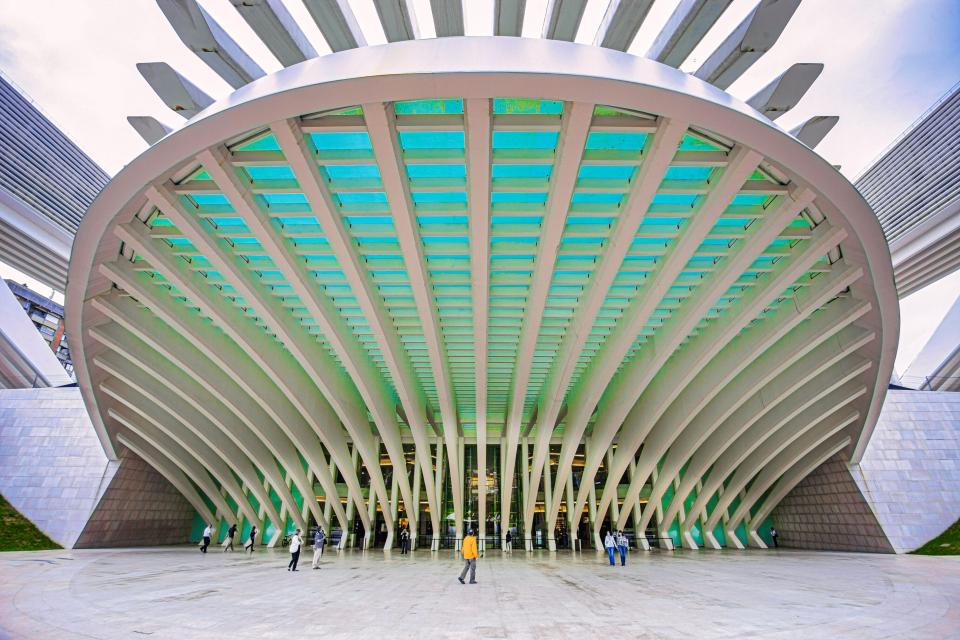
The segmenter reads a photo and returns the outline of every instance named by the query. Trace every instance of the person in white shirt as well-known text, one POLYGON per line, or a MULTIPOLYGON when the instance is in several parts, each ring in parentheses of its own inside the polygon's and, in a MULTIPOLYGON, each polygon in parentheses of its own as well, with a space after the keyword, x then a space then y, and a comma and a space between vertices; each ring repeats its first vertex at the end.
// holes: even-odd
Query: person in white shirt
POLYGON ((604 540, 604 545, 608 554, 609 562, 610 566, 615 566, 615 550, 617 546, 617 542, 613 532, 608 530, 604 540))
POLYGON ((290 541, 290 549, 291 559, 288 565, 288 571, 297 571, 297 566, 299 559, 302 542, 301 535, 300 537, 301 530, 297 527, 290 541))
POLYGON ((212 531, 212 525, 207 525, 203 533, 203 542, 200 548, 200 551, 205 554, 206 553, 211 541, 212 531))

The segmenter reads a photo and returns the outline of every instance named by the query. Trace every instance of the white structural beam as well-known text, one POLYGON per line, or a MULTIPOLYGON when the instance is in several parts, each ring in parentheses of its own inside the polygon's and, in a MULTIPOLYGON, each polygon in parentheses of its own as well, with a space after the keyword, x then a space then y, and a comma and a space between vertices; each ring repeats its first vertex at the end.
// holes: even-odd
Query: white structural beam
POLYGON ((794 107, 802 98, 823 71, 824 65, 820 63, 798 63, 793 65, 749 99, 746 103, 772 120, 775 120, 794 107))
POLYGON ((463 36, 465 32, 464 13, 464 3, 470 0, 430 0, 430 4, 432 12, 437 37, 459 36, 463 36))
MULTIPOLYGON (((138 362, 151 362, 148 373, 167 382, 173 391, 183 391, 183 397, 234 442, 261 471, 283 500, 287 500, 286 482, 277 469, 276 462, 293 471, 299 464, 297 443, 310 443, 309 428, 289 401, 237 345, 192 314, 185 314, 154 285, 142 282, 128 266, 118 263, 112 270, 114 281, 150 308, 150 312, 137 305, 130 297, 115 293, 99 296, 92 301, 94 308, 124 328, 131 336, 114 330, 109 337, 119 350, 134 354, 138 362), (173 369, 191 378, 182 385, 171 384, 179 378, 173 369), (206 400, 198 395, 200 389, 206 390, 206 400), (145 345, 139 347, 134 338, 145 345)), ((330 473, 315 474, 327 496, 337 496, 336 482, 330 473)), ((333 506, 339 523, 346 527, 344 510, 338 499, 333 506)), ((359 487, 359 481, 355 474, 343 473, 347 487, 359 487)), ((326 441, 336 441, 340 433, 338 425, 331 425, 326 441)), ((329 450, 346 452, 346 444, 343 440, 339 446, 328 446, 329 450)), ((291 472, 287 477, 300 478, 297 473, 291 472)), ((305 456, 309 461, 316 462, 315 456, 305 456)), ((309 485, 299 485, 304 494, 309 485)))
MULTIPOLYGON (((247 393, 257 398, 262 391, 271 391, 274 384, 295 407, 302 419, 289 412, 271 414, 280 426, 286 428, 290 438, 308 462, 315 475, 323 478, 325 465, 316 454, 318 447, 317 436, 321 438, 342 468, 347 468, 346 442, 337 423, 337 415, 308 381, 300 366, 287 351, 280 350, 253 322, 232 306, 162 246, 156 246, 139 222, 117 229, 118 234, 169 281, 200 308, 202 313, 216 322, 226 335, 252 359, 254 366, 248 361, 240 365, 235 348, 226 347, 228 342, 211 336, 215 331, 171 298, 139 280, 130 263, 117 262, 100 265, 105 275, 141 300, 170 326, 182 330, 215 362, 225 371, 232 371, 247 393), (259 367, 270 381, 261 387, 250 383, 258 378, 255 367, 259 367), (213 349, 211 345, 223 345, 225 349, 213 349)), ((275 410, 271 404, 263 407, 268 413, 275 410)), ((277 405, 281 411, 288 405, 282 403, 277 405)))
MULTIPOLYGON (((633 299, 568 397, 567 429, 581 434, 634 341, 682 270, 751 173, 755 170, 760 160, 760 155, 744 147, 735 147, 730 154, 728 163, 716 184, 706 197, 697 215, 686 223, 683 235, 673 242, 646 282, 640 294, 633 299)), ((633 404, 626 399, 613 398, 602 410, 607 417, 602 431, 595 425, 592 439, 595 445, 586 459, 582 482, 578 494, 578 504, 582 504, 607 447, 633 404)))
MULTIPOLYGON (((738 429, 732 434, 730 429, 721 428, 716 432, 734 435, 713 452, 711 470, 689 511, 690 514, 698 514, 706 507, 709 500, 721 487, 730 474, 741 464, 752 451, 752 445, 765 434, 777 431, 794 419, 802 420, 810 414, 820 415, 866 393, 866 387, 853 379, 868 367, 869 363, 863 359, 856 359, 850 363, 843 362, 843 368, 833 377, 816 379, 805 389, 799 389, 764 413, 759 419, 748 421, 747 429, 738 429)), ((694 547, 690 531, 694 523, 694 518, 689 518, 681 525, 681 537, 689 547, 694 547)), ((670 523, 664 521, 660 524, 665 532, 670 523)))
MULTIPOLYGON (((97 365, 117 379, 107 380, 101 384, 102 390, 116 401, 141 416, 140 423, 158 429, 191 453, 217 480, 234 498, 242 511, 253 521, 260 520, 236 479, 237 476, 246 484, 279 530, 283 526, 283 521, 258 478, 248 458, 219 432, 207 433, 185 423, 176 415, 157 402, 150 389, 152 385, 143 386, 147 379, 132 362, 115 351, 95 355, 97 365)), ((110 412, 119 410, 115 406, 110 412)), ((278 490, 278 495, 284 495, 278 490)))
MULTIPOLYGON (((657 504, 683 467, 720 425, 752 397, 756 396, 769 405, 776 398, 790 393, 875 338, 875 332, 849 325, 869 309, 868 303, 847 298, 833 302, 808 321, 797 313, 794 318, 776 317, 791 329, 786 335, 769 325, 756 327, 763 340, 746 337, 735 347, 731 342, 729 353, 718 355, 682 393, 660 420, 656 429, 673 431, 669 452, 660 467, 649 497, 650 502, 657 504), (776 344, 769 346, 778 337, 776 344)), ((680 479, 677 495, 687 496, 702 476, 691 472, 680 479)), ((671 522, 682 501, 678 501, 668 507, 663 519, 671 522)), ((644 512, 641 530, 650 522, 650 512, 644 512)), ((632 483, 629 494, 635 490, 632 483)))
POLYGON ((283 66, 287 67, 317 56, 317 53, 281 0, 230 0, 233 5, 247 23, 283 66))
POLYGON ((363 105, 364 117, 376 160, 380 170, 383 187, 393 215, 393 220, 423 332, 437 393, 443 426, 443 436, 447 447, 456 522, 456 534, 458 539, 462 538, 463 514, 463 478, 458 441, 460 426, 456 400, 446 353, 443 345, 439 316, 433 293, 414 207, 405 170, 396 127, 396 119, 392 107, 382 103, 368 103, 363 105))
POLYGON ((484 542, 486 535, 487 447, 487 411, 488 333, 489 299, 491 152, 492 139, 490 101, 486 99, 470 99, 465 102, 465 116, 466 146, 468 185, 468 202, 470 209, 468 224, 469 235, 473 332, 475 390, 477 463, 478 481, 478 509, 479 539, 484 542))
POLYGON ((179 115, 187 119, 194 117, 201 111, 213 103, 212 98, 178 73, 167 63, 159 62, 155 63, 139 63, 135 66, 161 100, 172 110, 179 115))
POLYGON ((416 15, 412 0, 372 0, 388 42, 396 42, 406 40, 414 40, 420 37, 416 15))
MULTIPOLYGON (((370 475, 375 492, 382 505, 388 530, 388 544, 392 542, 392 521, 389 517, 389 499, 379 462, 379 450, 374 443, 367 418, 367 410, 354 382, 337 374, 339 366, 314 337, 308 335, 297 321, 265 286, 254 281, 245 261, 234 254, 232 246, 226 241, 211 235, 212 228, 194 214, 185 210, 184 206, 168 188, 149 187, 146 196, 156 208, 163 212, 249 304, 254 306, 261 319, 282 342, 294 362, 280 374, 288 380, 298 378, 300 388, 289 395, 316 432, 320 431, 316 416, 328 413, 331 406, 357 446, 370 475), (307 375, 299 378, 301 372, 307 375)), ((182 262, 174 265, 167 248, 143 241, 144 225, 123 225, 117 233, 127 242, 134 242, 156 268, 166 262, 165 277, 183 266, 182 262)), ((194 278, 179 278, 178 287, 196 303, 205 300, 208 304, 201 304, 207 316, 214 311, 214 304, 220 306, 226 301, 203 282, 194 278)), ((236 322, 235 313, 222 319, 236 322)), ((249 322, 243 322, 244 329, 250 328, 249 322)), ((314 471, 319 474, 323 463, 314 471)))
POLYGON ((366 41, 351 7, 349 0, 302 0, 305 6, 333 52, 341 51, 366 46, 366 41))
MULTIPOLYGON (((815 232, 816 236, 742 297, 740 302, 689 342, 679 353, 673 354, 709 309, 772 242, 783 228, 811 202, 813 193, 803 189, 795 198, 787 196, 769 213, 751 226, 747 236, 706 280, 676 314, 664 324, 639 355, 620 372, 606 393, 616 399, 613 407, 627 407, 629 412, 618 411, 610 418, 606 406, 599 412, 594 429, 595 434, 607 434, 623 424, 614 466, 607 469, 607 487, 616 487, 639 447, 646 442, 655 424, 673 401, 702 368, 706 366, 777 297, 845 236, 845 231, 824 224, 815 232)), ((641 486, 665 451, 671 434, 663 429, 655 433, 654 441, 645 446, 633 482, 641 486)))
MULTIPOLYGON (((589 336, 598 314, 640 226, 687 129, 687 123, 669 119, 661 119, 655 132, 644 149, 643 159, 633 180, 633 185, 610 233, 607 245, 563 337, 543 388, 538 405, 538 428, 548 433, 542 438, 539 432, 535 443, 533 477, 536 482, 543 464, 544 451, 555 423, 559 418, 567 389, 578 359, 589 336)), ((553 522, 559 509, 560 501, 576 450, 582 437, 582 431, 570 428, 569 424, 564 434, 553 492, 555 499, 547 509, 548 523, 553 522)), ((576 425, 587 423, 577 420, 576 425)))
MULTIPOLYGON (((403 470, 399 482, 399 488, 412 523, 417 522, 417 505, 413 504, 401 440, 400 429, 391 392, 381 374, 357 340, 330 298, 319 289, 302 258, 295 254, 295 247, 281 232, 279 227, 258 205, 253 194, 228 161, 229 152, 225 148, 201 153, 197 159, 212 177, 245 225, 255 234, 299 299, 316 322, 357 388, 378 429, 394 469, 403 470)), ((304 176, 305 180, 315 179, 312 172, 304 176)), ((316 208, 329 204, 325 201, 316 208)))
POLYGON ((216 523, 215 517, 182 470, 161 452, 157 450, 134 432, 129 430, 124 430, 117 434, 117 441, 146 462, 168 480, 194 508, 206 523, 216 523))
MULTIPOLYGON (((574 102, 565 104, 557 143, 558 157, 554 164, 548 190, 545 209, 533 272, 525 306, 506 418, 507 447, 506 466, 503 477, 502 517, 509 518, 514 461, 536 344, 550 287, 571 200, 576 184, 580 163, 589 133, 594 107, 591 103, 574 102)), ((524 513, 532 512, 531 497, 525 494, 524 513)), ((540 431, 552 431, 554 425, 540 422, 540 431)), ((528 533, 532 524, 526 516, 523 524, 528 533)), ((535 501, 536 485, 531 485, 531 491, 535 501)), ((509 525, 504 521, 504 532, 509 525)))
POLYGON ((759 4, 718 47, 694 74, 698 78, 702 79, 722 89, 726 89, 776 43, 789 21, 800 4, 800 0, 761 0, 759 4))
MULTIPOLYGON (((731 531, 735 529, 737 523, 746 513, 746 509, 762 495, 755 493, 759 487, 771 484, 768 478, 777 478, 785 472, 795 458, 797 450, 808 450, 824 439, 840 431, 860 418, 860 412, 848 406, 850 402, 866 392, 865 385, 860 385, 845 398, 842 394, 827 396, 825 404, 812 407, 773 433, 762 434, 756 441, 747 443, 751 450, 734 470, 730 470, 722 495, 704 525, 704 537, 712 547, 715 542, 714 530, 728 512, 734 499, 747 489, 750 481, 755 479, 742 503, 730 518, 731 531), (830 399, 838 403, 832 408, 829 404, 830 399)), ((717 467, 718 475, 728 470, 717 467)))
POLYGON ((518 37, 522 34, 522 29, 526 4, 526 0, 494 0, 494 35, 499 36, 511 36, 518 37))
POLYGON ((594 41, 594 45, 621 51, 628 50, 653 4, 653 0, 611 0, 603 17, 594 41))
POLYGON ((542 31, 542 37, 546 39, 574 41, 587 4, 587 0, 548 0, 542 31))
POLYGON ((195 0, 157 0, 158 5, 182 42, 232 87, 239 88, 266 74, 263 70, 195 0))
MULTIPOLYGON (((804 478, 826 461, 849 446, 852 441, 851 437, 843 433, 839 433, 818 444, 795 461, 776 483, 767 495, 762 505, 752 518, 747 537, 751 545, 762 548, 766 548, 757 531, 757 527, 767 518, 780 501, 804 478)), ((740 523, 731 521, 733 530, 740 523)), ((750 504, 756 504, 762 492, 750 504)))
POLYGON ((151 116, 128 116, 127 121, 131 126, 144 140, 149 145, 154 144, 167 135, 173 129, 151 116))
POLYGON ((652 46, 646 53, 646 57, 676 68, 680 66, 732 2, 732 0, 680 0, 667 22, 658 34, 652 46))
MULTIPOLYGON (((374 335, 387 366, 418 451, 429 451, 427 424, 427 403, 408 356, 374 283, 370 279, 350 233, 331 196, 325 185, 327 181, 315 161, 298 124, 292 121, 282 121, 271 124, 271 129, 312 209, 325 232, 329 244, 374 335)), ((429 456, 420 456, 434 533, 439 536, 440 521, 429 463, 429 456)), ((385 440, 392 460, 404 459, 390 430, 385 440)), ((418 519, 419 502, 408 503, 408 517, 414 525, 418 519)), ((379 372, 369 370, 366 374, 369 383, 377 382, 382 387, 386 386, 379 372)), ((286 246, 282 255, 292 268, 295 261, 289 256, 290 248, 286 246)), ((364 353, 351 356, 362 361, 368 360, 364 353)), ((384 414, 383 421, 391 421, 392 416, 384 414)), ((345 336, 340 340, 344 345, 350 340, 345 336)), ((278 237, 275 244, 280 245, 278 237)))
POLYGON ((815 148, 839 121, 839 116, 815 116, 808 119, 796 127, 790 130, 790 134, 811 148, 815 148))
MULTIPOLYGON (((274 489, 288 511, 298 511, 295 501, 274 460, 280 460, 288 470, 287 478, 291 478, 305 497, 313 496, 313 487, 300 473, 296 451, 280 433, 272 434, 277 442, 271 444, 278 454, 275 459, 259 436, 246 430, 232 419, 230 410, 193 380, 189 380, 158 353, 119 325, 94 327, 91 331, 92 336, 121 355, 129 364, 110 359, 110 354, 94 356, 101 359, 99 366, 138 390, 134 395, 115 398, 152 421, 153 412, 140 409, 145 399, 171 416, 190 433, 180 436, 183 445, 197 450, 198 446, 187 442, 197 439, 216 452, 219 457, 227 461, 279 527, 282 523, 251 464, 256 466, 274 489), (135 397, 141 401, 138 405, 130 404, 135 397), (156 382, 150 383, 147 376, 152 377, 156 382)), ((173 433, 177 429, 173 422, 156 425, 173 433)), ((316 515, 317 509, 310 509, 316 515)))

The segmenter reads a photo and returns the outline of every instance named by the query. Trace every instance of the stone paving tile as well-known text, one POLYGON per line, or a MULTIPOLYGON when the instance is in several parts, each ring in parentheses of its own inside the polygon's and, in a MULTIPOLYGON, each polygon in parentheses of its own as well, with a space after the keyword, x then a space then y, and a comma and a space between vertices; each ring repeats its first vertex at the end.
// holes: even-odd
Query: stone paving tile
POLYGON ((303 558, 306 568, 295 574, 285 571, 287 553, 261 549, 253 557, 212 551, 204 557, 192 547, 14 553, 0 554, 0 638, 144 638, 184 640, 194 638, 516 638, 525 640, 563 638, 766 638, 815 640, 821 638, 960 638, 960 558, 949 558, 793 551, 633 553, 626 568, 609 568, 603 555, 492 553, 478 563, 478 585, 461 586, 455 579, 461 565, 451 552, 418 551, 407 557, 380 551, 327 553, 319 571, 309 570, 309 549, 303 558))

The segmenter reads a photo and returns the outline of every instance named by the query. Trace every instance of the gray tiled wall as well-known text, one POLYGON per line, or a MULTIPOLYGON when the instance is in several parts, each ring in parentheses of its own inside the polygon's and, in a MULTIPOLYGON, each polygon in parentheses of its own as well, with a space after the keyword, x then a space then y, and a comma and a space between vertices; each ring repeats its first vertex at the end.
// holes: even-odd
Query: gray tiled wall
POLYGON ((54 540, 65 547, 73 547, 97 501, 116 470, 116 463, 109 463, 90 421, 78 388, 47 388, 43 389, 17 389, 0 391, 0 493, 16 508, 54 540))
POLYGON ((854 479, 866 497, 895 550, 901 552, 913 550, 938 535, 960 517, 960 393, 890 390, 875 431, 860 464, 852 469, 854 479))

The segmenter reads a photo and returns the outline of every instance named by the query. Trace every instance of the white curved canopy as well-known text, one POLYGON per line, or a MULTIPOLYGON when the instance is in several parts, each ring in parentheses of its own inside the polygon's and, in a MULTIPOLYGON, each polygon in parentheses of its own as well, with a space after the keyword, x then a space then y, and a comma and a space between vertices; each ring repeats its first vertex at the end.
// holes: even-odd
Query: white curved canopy
MULTIPOLYGON (((528 537, 536 516, 590 512, 596 533, 608 511, 619 528, 653 519, 665 537, 675 527, 690 545, 726 536, 759 541, 750 518, 816 457, 846 446, 853 457, 872 430, 892 367, 899 322, 889 254, 875 217, 853 187, 815 152, 730 95, 673 68, 616 51, 561 42, 507 38, 446 38, 353 49, 304 62, 255 81, 204 110, 128 165, 103 192, 84 219, 73 253, 67 306, 79 383, 105 439, 137 447, 202 490, 226 467, 258 470, 267 489, 276 490, 278 517, 344 525, 356 513, 366 528, 377 512, 392 533, 398 518, 428 518, 438 536, 444 503, 452 505, 458 532, 467 517, 486 523, 487 499, 476 502, 476 478, 489 483, 486 443, 498 445, 497 507, 506 527, 520 523, 528 537), (723 486, 732 482, 746 491, 723 498, 723 486), (328 508, 317 509, 313 481, 328 508)), ((247 500, 248 481, 215 483, 235 504, 247 500)))

